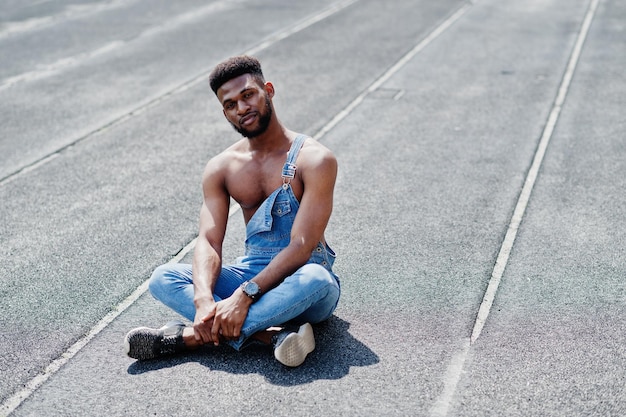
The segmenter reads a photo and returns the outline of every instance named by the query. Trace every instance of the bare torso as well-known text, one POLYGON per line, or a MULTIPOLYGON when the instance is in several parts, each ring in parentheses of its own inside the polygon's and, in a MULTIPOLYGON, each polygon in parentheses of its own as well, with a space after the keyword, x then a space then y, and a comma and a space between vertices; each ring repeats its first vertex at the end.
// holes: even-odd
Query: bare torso
MULTIPOLYGON (((228 160, 224 180, 227 192, 241 207, 246 224, 266 198, 283 184, 283 180, 281 174, 291 143, 287 144, 284 148, 269 153, 251 152, 243 140, 227 150, 224 155, 228 160)), ((300 201, 303 193, 303 184, 302 179, 297 169, 296 176, 291 182, 292 189, 296 198, 300 201)), ((306 142, 303 148, 307 146, 306 142)))

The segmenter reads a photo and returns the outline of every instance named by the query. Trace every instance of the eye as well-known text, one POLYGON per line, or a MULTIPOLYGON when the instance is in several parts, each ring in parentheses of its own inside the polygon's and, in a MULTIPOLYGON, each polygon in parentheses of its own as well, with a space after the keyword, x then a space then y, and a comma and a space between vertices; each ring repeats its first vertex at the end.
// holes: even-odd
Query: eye
POLYGON ((235 107, 235 103, 231 101, 227 103, 224 106, 225 109, 227 110, 231 110, 235 107))

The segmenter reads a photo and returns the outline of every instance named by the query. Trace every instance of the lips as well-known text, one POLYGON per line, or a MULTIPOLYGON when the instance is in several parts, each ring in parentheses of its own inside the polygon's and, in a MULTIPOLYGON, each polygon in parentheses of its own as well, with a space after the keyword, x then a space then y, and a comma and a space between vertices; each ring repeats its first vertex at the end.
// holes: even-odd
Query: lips
POLYGON ((240 125, 245 126, 249 125, 253 123, 257 116, 257 114, 256 112, 252 112, 245 115, 241 118, 240 117, 239 123, 240 125))

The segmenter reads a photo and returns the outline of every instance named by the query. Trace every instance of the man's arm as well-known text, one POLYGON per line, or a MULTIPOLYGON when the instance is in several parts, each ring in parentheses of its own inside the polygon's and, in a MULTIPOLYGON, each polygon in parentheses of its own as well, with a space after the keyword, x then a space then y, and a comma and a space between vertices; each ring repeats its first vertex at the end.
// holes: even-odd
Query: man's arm
POLYGON ((292 228, 290 244, 274 258, 270 264, 254 279, 261 289, 262 293, 267 291, 281 283, 286 277, 292 274, 309 260, 313 251, 322 238, 332 212, 333 204, 333 194, 337 171, 337 160, 325 147, 320 145, 309 148, 302 148, 306 153, 298 165, 304 188, 299 208, 292 228))
POLYGON ((204 199, 200 214, 199 233, 194 251, 193 262, 194 303, 196 308, 196 315, 194 321, 194 329, 195 337, 198 342, 216 344, 220 341, 211 334, 211 328, 216 309, 216 305, 213 295, 215 283, 221 273, 222 259, 222 246, 225 234, 230 200, 224 185, 223 178, 216 161, 212 160, 208 163, 204 173, 202 182, 204 199))
MULTIPOLYGON (((299 208, 292 228, 290 244, 277 255, 264 270, 257 275, 253 280, 261 289, 262 294, 268 291, 279 284, 288 276, 292 274, 309 260, 313 251, 322 238, 331 215, 333 204, 333 194, 337 171, 337 161, 330 151, 320 145, 316 144, 302 149, 298 164, 298 171, 304 185, 304 189, 299 208)), ((241 289, 237 289, 231 297, 219 302, 212 330, 212 337, 216 338, 221 334, 226 337, 235 338, 240 337, 240 331, 252 301, 241 289)))

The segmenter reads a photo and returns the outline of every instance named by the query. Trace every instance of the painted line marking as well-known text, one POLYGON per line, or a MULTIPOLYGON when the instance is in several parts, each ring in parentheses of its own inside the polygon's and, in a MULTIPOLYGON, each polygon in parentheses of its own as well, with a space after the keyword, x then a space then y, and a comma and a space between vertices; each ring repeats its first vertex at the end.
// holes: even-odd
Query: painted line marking
POLYGON ((349 115, 356 108, 362 103, 366 96, 373 92, 386 82, 411 60, 415 56, 450 27, 454 23, 471 7, 471 4, 465 4, 445 20, 431 32, 412 49, 399 60, 381 76, 376 80, 365 90, 360 94, 328 123, 321 129, 317 133, 314 137, 317 141, 326 134, 349 115))
POLYGON ((17 84, 43 79, 56 74, 64 70, 69 70, 84 64, 86 62, 117 51, 132 44, 162 33, 173 30, 190 22, 205 18, 211 14, 231 8, 236 6, 230 2, 220 1, 174 16, 158 25, 150 27, 130 37, 108 41, 101 46, 95 49, 60 58, 56 61, 51 63, 38 65, 35 69, 28 71, 0 80, 0 91, 8 89, 17 84))
POLYGON ((598 6, 599 0, 592 0, 588 9, 572 52, 552 108, 524 184, 496 261, 488 287, 481 303, 469 341, 451 360, 444 377, 444 389, 430 410, 431 417, 443 417, 447 416, 465 365, 471 346, 479 337, 491 310, 497 290, 508 261, 516 235, 522 220, 548 145, 555 128, 578 62, 594 16, 598 6))
MULTIPOLYGON (((148 288, 148 279, 119 304, 93 327, 86 336, 80 339, 60 356, 46 367, 44 371, 29 381, 24 388, 7 399, 0 407, 1 416, 8 415, 13 411, 72 358, 98 334, 103 330, 145 293, 148 288)), ((313 136, 317 141, 321 138, 346 117, 361 103, 366 96, 378 88, 405 65, 417 54, 453 24, 471 6, 466 4, 436 28, 393 66, 380 77, 373 82, 370 86, 324 126, 313 136)), ((168 97, 188 89, 205 78, 209 73, 204 73, 156 100, 131 112, 103 128, 89 134, 81 140, 112 126, 126 120, 139 111, 143 111, 156 105, 168 97)), ((197 241, 196 237, 168 263, 177 263, 193 250, 197 241)), ((298 26, 300 31, 318 21, 316 17, 322 15, 326 17, 330 16, 327 10, 303 22, 298 26)), ((255 53, 271 45, 264 42, 245 53, 249 54, 255 53)), ((350 0, 340 4, 344 7, 337 6, 330 8, 337 12, 359 0, 350 0)), ((239 211, 240 205, 232 204, 229 210, 229 218, 239 211)), ((285 38, 279 34, 272 37, 277 42, 285 38)), ((0 181, 0 185, 15 175, 15 174, 0 181)), ((295 33, 290 29, 284 32, 295 33)), ((18 172, 25 171, 27 167, 18 172)), ((59 150, 53 154, 59 154, 59 150)))
MULTIPOLYGON (((87 4, 85 5, 77 4, 65 6, 63 10, 55 14, 39 17, 35 17, 20 21, 11 21, 5 22, 0 30, 0 39, 14 35, 39 30, 44 27, 50 26, 56 24, 87 17, 97 13, 106 12, 114 9, 118 9, 137 2, 138 0, 113 0, 103 4, 87 4)), ((47 1, 41 1, 38 3, 43 3, 47 1)))
MULTIPOLYGON (((96 336, 110 324, 127 309, 135 303, 142 295, 148 291, 148 284, 149 280, 146 280, 95 325, 90 330, 86 335, 81 338, 70 347, 59 357, 50 363, 43 371, 28 382, 23 389, 6 400, 0 407, 0 416, 6 416, 12 412, 25 400, 54 374, 59 370, 96 336)), ((197 236, 182 249, 167 263, 171 264, 180 262, 188 254, 193 250, 197 241, 197 236)), ((239 211, 240 206, 234 203, 229 210, 229 218, 239 211)))
MULTIPOLYGON (((155 98, 139 104, 137 107, 119 116, 115 116, 110 120, 103 123, 100 127, 77 138, 71 142, 7 175, 0 179, 0 186, 4 185, 22 174, 31 171, 31 167, 43 165, 49 161, 51 155, 59 154, 71 147, 96 135, 104 132, 125 122, 133 117, 153 108, 176 95, 186 91, 200 83, 206 81, 213 68, 203 72, 165 93, 155 98)), ((346 0, 334 4, 307 18, 271 35, 257 45, 242 53, 244 54, 253 55, 294 34, 305 29, 359 1, 360 0, 346 0)))
MULTIPOLYGON (((73 357, 97 335, 103 330, 145 293, 149 287, 147 279, 137 289, 97 323, 86 335, 65 351, 62 355, 47 366, 44 371, 28 382, 23 389, 7 399, 0 407, 1 415, 8 415, 14 410, 73 357)), ((457 21, 472 5, 465 4, 438 26, 425 38, 406 54, 324 126, 314 135, 314 139, 319 140, 350 114, 371 93, 377 89, 408 63, 415 56, 457 21)), ((444 395, 440 397, 434 408, 435 412, 446 411, 449 403, 446 398, 452 398, 462 371, 469 349, 469 343, 460 353, 454 356, 448 369, 446 380, 455 382, 444 387, 444 395)), ((102 128, 90 133, 72 144, 53 153, 58 154, 62 150, 97 133, 109 128, 131 117, 138 112, 142 112, 156 105, 172 95, 185 91, 204 79, 208 73, 204 73, 164 95, 132 111, 102 128)), ((177 263, 193 250, 197 240, 197 236, 172 259, 167 263, 177 263)), ((245 53, 249 54, 257 53, 272 44, 262 43, 245 53)), ((229 210, 229 218, 239 211, 240 207, 235 204, 229 210)), ((340 8, 331 8, 336 12, 359 0, 349 0, 340 8)), ((7 180, 28 168, 26 167, 16 173, 0 180, 0 186, 7 180)), ((317 22, 315 16, 310 19, 311 23, 305 26, 301 25, 299 31, 317 22)), ((273 39, 277 42, 285 38, 278 34, 273 39)), ((325 18, 333 14, 325 14, 325 18)))
POLYGON ((598 6, 599 0, 592 0, 588 9, 572 52, 552 108, 525 181, 504 239, 502 244, 486 291, 479 309, 471 336, 470 342, 474 343, 478 338, 490 313, 495 296, 505 269, 507 265, 517 232, 523 218, 547 148, 559 118, 561 110, 567 94, 594 16, 598 6))
POLYGON ((295 25, 290 29, 278 33, 268 38, 255 47, 249 50, 244 54, 249 55, 254 55, 274 44, 312 25, 329 17, 355 3, 360 0, 347 0, 331 6, 318 14, 295 25))
POLYGON ((451 359, 443 379, 444 381, 444 387, 441 393, 433 405, 430 410, 430 415, 434 417, 444 417, 448 414, 449 408, 457 386, 463 372, 464 366, 469 353, 470 345, 469 339, 465 339, 463 342, 463 346, 451 359))
MULTIPOLYGON (((23 388, 3 402, 0 408, 0 416, 7 416, 11 413, 34 392, 59 370, 95 337, 145 293, 148 288, 148 280, 146 280, 126 298, 111 311, 106 315, 84 336, 77 341, 60 356, 54 360, 40 373, 25 384, 23 388)), ((167 263, 177 263, 187 255, 195 247, 196 237, 167 263)))
MULTIPOLYGON (((0 416, 7 416, 17 408, 41 386, 67 363, 95 337, 145 293, 148 289, 148 280, 146 280, 125 299, 106 315, 84 336, 77 341, 56 359, 51 362, 44 370, 26 383, 23 388, 6 399, 0 406, 0 416)), ((14 178, 21 173, 30 171, 57 157, 64 150, 87 138, 123 122, 135 115, 157 105, 173 95, 187 90, 205 79, 211 71, 207 71, 173 90, 150 102, 141 106, 106 125, 88 134, 74 142, 52 153, 8 176, 0 180, 0 186, 14 178)), ((263 42, 245 53, 258 52, 265 48, 322 20, 320 16, 326 18, 359 0, 349 0, 337 4, 318 13, 292 27, 277 33, 271 37, 272 42, 263 42), (287 37, 282 35, 288 33, 287 37)), ((197 237, 190 242, 167 263, 177 263, 195 248, 197 237)), ((229 218, 239 211, 240 206, 234 203, 229 210, 229 218)))

